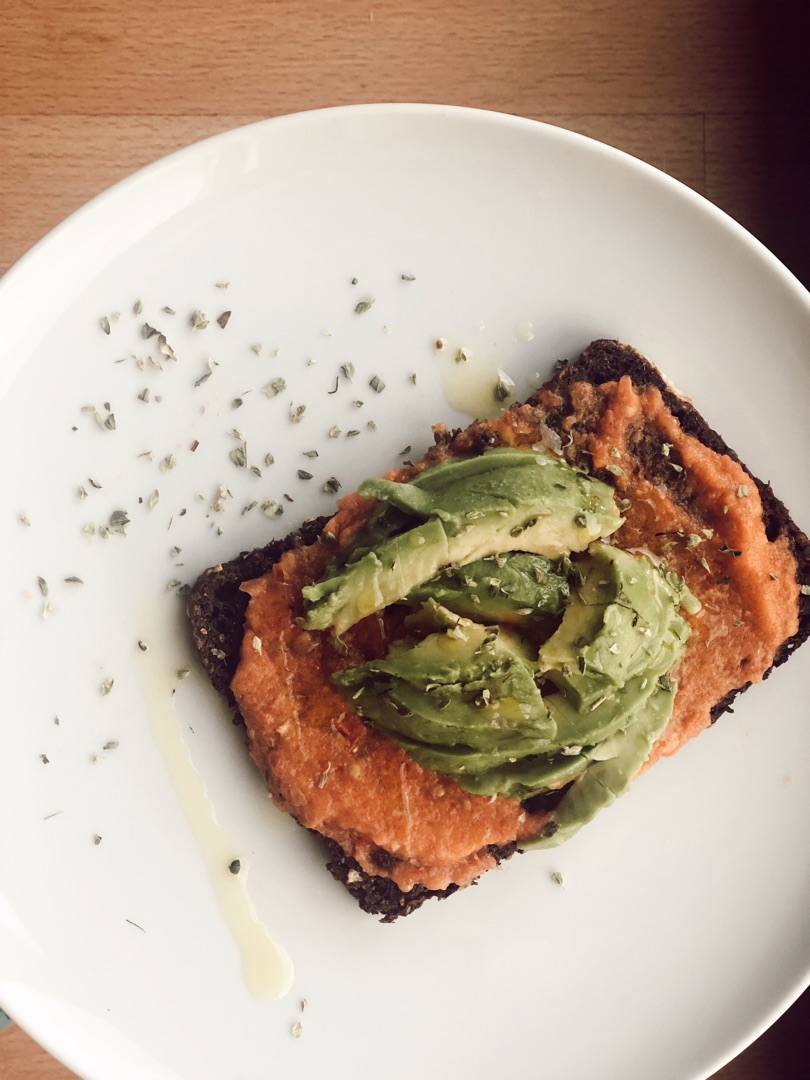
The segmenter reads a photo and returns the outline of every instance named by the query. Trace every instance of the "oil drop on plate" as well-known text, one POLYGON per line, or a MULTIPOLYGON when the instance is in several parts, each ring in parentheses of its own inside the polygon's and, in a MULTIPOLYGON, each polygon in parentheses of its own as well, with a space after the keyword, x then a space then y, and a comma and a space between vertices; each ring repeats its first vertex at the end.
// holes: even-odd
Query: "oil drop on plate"
POLYGON ((258 918, 247 889, 248 868, 244 857, 236 858, 237 846, 218 822, 202 777, 195 767, 181 732, 180 722, 173 705, 177 681, 173 666, 166 662, 173 642, 153 642, 157 625, 149 641, 162 647, 150 648, 139 667, 153 734, 166 766, 174 790, 203 857, 220 909, 240 953, 243 979, 247 988, 254 997, 262 1001, 275 1001, 287 994, 293 982, 293 964, 287 952, 258 918), (239 872, 232 869, 239 863, 239 872))

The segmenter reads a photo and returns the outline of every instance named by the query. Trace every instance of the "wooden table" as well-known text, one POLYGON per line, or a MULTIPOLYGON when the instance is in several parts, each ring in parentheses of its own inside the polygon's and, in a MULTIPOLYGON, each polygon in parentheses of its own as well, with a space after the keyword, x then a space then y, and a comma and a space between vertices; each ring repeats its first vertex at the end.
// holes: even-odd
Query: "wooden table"
MULTIPOLYGON (((444 0, 122 0, 3 0, 0 10, 0 272, 6 269, 38 238, 93 195, 151 160, 201 138, 256 119, 321 106, 377 101, 425 101, 467 105, 525 115, 571 128, 638 155, 705 195, 762 239, 805 284, 810 285, 810 217, 807 193, 810 107, 805 59, 810 19, 806 5, 750 0, 444 0)), ((804 1033, 810 1025, 809 992, 769 1032, 717 1075, 722 1080, 793 1080, 807 1075, 804 1033)), ((6 1080, 63 1080, 71 1075, 14 1026, 0 1034, 0 1075, 6 1080)))

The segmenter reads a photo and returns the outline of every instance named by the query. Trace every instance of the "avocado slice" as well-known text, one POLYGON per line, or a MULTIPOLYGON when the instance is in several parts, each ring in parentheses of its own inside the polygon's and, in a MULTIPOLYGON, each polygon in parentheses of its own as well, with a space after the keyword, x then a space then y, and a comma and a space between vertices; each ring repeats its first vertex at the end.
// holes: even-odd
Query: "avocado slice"
POLYGON ((674 613, 685 591, 680 580, 648 559, 602 543, 595 543, 576 565, 583 578, 580 587, 575 590, 558 629, 541 647, 538 667, 559 689, 585 709, 615 688, 622 686, 644 669, 656 655, 667 631, 675 634, 688 633, 685 621, 674 613))
POLYGON ((490 555, 514 551, 530 552, 556 558, 585 549, 593 540, 611 535, 622 523, 610 487, 573 468, 562 459, 542 451, 498 447, 474 458, 458 459, 429 468, 405 484, 388 480, 367 480, 359 489, 361 495, 374 498, 392 510, 387 519, 381 514, 373 517, 368 527, 376 543, 372 548, 370 535, 360 534, 354 549, 364 554, 353 560, 353 550, 346 553, 344 563, 320 581, 303 589, 306 628, 320 630, 331 628, 338 636, 361 619, 402 599, 450 564, 460 567, 490 555), (408 519, 412 525, 397 532, 408 519))
POLYGON ((553 560, 543 555, 524 552, 513 552, 484 557, 459 567, 446 567, 435 577, 412 590, 405 599, 410 602, 421 602, 432 598, 456 614, 481 621, 496 623, 521 623, 562 613, 571 593, 563 564, 568 560, 553 560))
POLYGON ((557 726, 557 741, 563 746, 581 745, 592 746, 604 741, 626 725, 654 692, 659 680, 663 680, 683 651, 683 640, 668 630, 655 655, 644 669, 621 686, 615 687, 604 685, 602 695, 584 708, 574 692, 569 695, 562 693, 546 697, 547 707, 557 726))
POLYGON ((556 754, 529 751, 522 754, 513 747, 502 747, 497 754, 460 747, 433 747, 397 736, 397 740, 422 766, 452 775, 461 786, 472 793, 487 795, 502 795, 523 800, 539 793, 562 787, 578 776, 587 768, 590 759, 586 753, 556 754))
POLYGON ((342 571, 326 577, 316 584, 302 589, 306 609, 305 624, 307 628, 324 630, 332 626, 338 636, 355 623, 404 597, 413 588, 413 579, 426 580, 432 577, 451 560, 448 539, 441 520, 433 518, 411 529, 406 533, 383 542, 376 550, 369 551, 342 571))
POLYGON ((503 629, 487 627, 444 611, 441 617, 451 624, 442 632, 430 634, 416 644, 393 647, 386 658, 367 662, 333 677, 349 696, 355 708, 392 736, 430 746, 471 748, 489 755, 522 755, 543 751, 554 739, 555 727, 534 677, 531 657, 518 638, 503 629))
POLYGON ((556 847, 571 837, 601 810, 608 806, 624 793, 649 756, 656 741, 664 730, 672 713, 677 686, 673 683, 658 686, 624 729, 618 732, 597 747, 587 768, 565 793, 539 837, 522 843, 520 847, 525 850, 556 847))

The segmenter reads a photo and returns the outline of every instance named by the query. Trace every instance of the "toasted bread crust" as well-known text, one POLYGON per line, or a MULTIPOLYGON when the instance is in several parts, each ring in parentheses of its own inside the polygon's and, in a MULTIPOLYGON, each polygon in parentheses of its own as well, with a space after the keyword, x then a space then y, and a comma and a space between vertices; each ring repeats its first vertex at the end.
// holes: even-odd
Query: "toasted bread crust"
MULTIPOLYGON (((321 837, 329 857, 327 868, 336 880, 343 883, 365 913, 382 915, 381 921, 387 923, 413 912, 429 899, 443 899, 458 891, 459 886, 453 884, 442 890, 432 890, 418 884, 407 892, 403 892, 390 878, 366 874, 356 861, 345 853, 337 842, 328 838, 321 837)), ((515 844, 500 846, 492 845, 487 849, 498 864, 513 855, 517 849, 515 844)))
MULTIPOLYGON (((296 532, 205 571, 194 584, 188 602, 188 614, 194 646, 213 686, 229 703, 237 723, 241 721, 230 684, 238 666, 248 597, 240 588, 242 583, 266 574, 285 551, 317 542, 328 517, 308 521, 296 532)), ((686 398, 673 389, 656 367, 634 349, 615 340, 595 340, 576 360, 559 370, 527 403, 534 404, 543 392, 553 391, 561 400, 559 407, 544 405, 545 423, 553 429, 570 411, 570 387, 579 381, 597 384, 616 381, 626 374, 638 389, 653 387, 660 391, 667 406, 684 430, 709 448, 738 462, 739 458, 686 398)), ((328 858, 327 868, 338 881, 342 882, 364 911, 382 916, 384 923, 411 913, 429 898, 443 898, 458 890, 456 885, 437 891, 417 885, 406 894, 389 877, 368 874, 333 841, 322 837, 328 858)), ((788 511, 766 483, 750 474, 761 495, 767 538, 786 537, 797 563, 799 583, 810 584, 810 540, 791 519, 788 511)), ((472 433, 437 428, 435 453, 443 457, 457 452, 480 453, 500 440, 485 425, 473 426, 472 433)), ((792 653, 810 634, 810 596, 799 596, 799 630, 780 645, 770 670, 787 660, 792 653)), ((647 473, 654 478, 661 462, 660 445, 647 448, 642 443, 637 451, 647 473)), ((751 684, 747 683, 717 701, 711 711, 712 722, 731 707, 735 698, 751 684)), ((488 849, 497 862, 511 856, 516 845, 488 849)))
POLYGON ((241 583, 266 575, 285 551, 317 542, 328 519, 324 516, 304 523, 299 530, 281 539, 272 541, 263 547, 243 552, 230 561, 206 569, 193 585, 187 604, 187 611, 194 646, 202 665, 215 689, 224 696, 233 710, 237 707, 230 685, 238 665, 243 635, 243 621, 250 597, 240 589, 241 583))

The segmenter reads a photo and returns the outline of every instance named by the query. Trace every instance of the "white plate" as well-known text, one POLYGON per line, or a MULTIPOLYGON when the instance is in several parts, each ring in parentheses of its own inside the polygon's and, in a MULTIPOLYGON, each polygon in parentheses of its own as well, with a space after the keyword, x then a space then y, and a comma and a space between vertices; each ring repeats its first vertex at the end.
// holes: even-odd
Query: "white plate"
POLYGON ((596 336, 622 337, 654 358, 808 528, 810 499, 807 487, 810 309, 806 292, 758 243, 706 202, 650 167, 581 137, 521 119, 458 109, 404 105, 358 107, 282 118, 225 134, 158 162, 94 201, 38 244, 0 284, 2 340, 2 536, 0 1002, 34 1037, 86 1078, 208 1080, 312 1077, 562 1075, 572 1080, 704 1078, 760 1033, 803 989, 810 969, 808 882, 810 730, 806 722, 810 648, 744 696, 733 714, 638 782, 632 792, 561 850, 518 857, 473 888, 389 927, 362 913, 323 869, 314 843, 271 806, 224 710, 192 663, 172 578, 190 582, 203 567, 284 532, 332 504, 321 484, 335 474, 346 488, 394 463, 407 442, 421 454, 432 422, 464 423, 444 395, 435 338, 472 350, 471 369, 509 371, 521 394, 596 336), (249 900, 295 962, 294 988, 275 1004, 251 995, 218 897, 227 886, 226 855, 241 856, 249 900), (183 738, 226 838, 217 854, 218 893, 160 747, 183 738), (158 356, 157 339, 140 337, 144 320, 164 331, 178 358, 141 371, 133 357, 158 356), (117 510, 128 512, 128 535, 84 535, 117 510), (238 427, 261 477, 232 463, 238 427), (280 520, 245 505, 293 495, 280 520), (355 364, 354 381, 329 394, 345 362, 355 364), (260 389, 280 374, 288 387, 273 400, 260 389), (195 308, 211 319, 205 330, 188 326, 195 308), (226 309, 234 312, 224 331, 214 320, 226 309), (213 510, 222 483, 232 494, 213 510), (108 336, 99 321, 117 311, 108 336), (308 405, 297 425, 288 410, 308 405))

